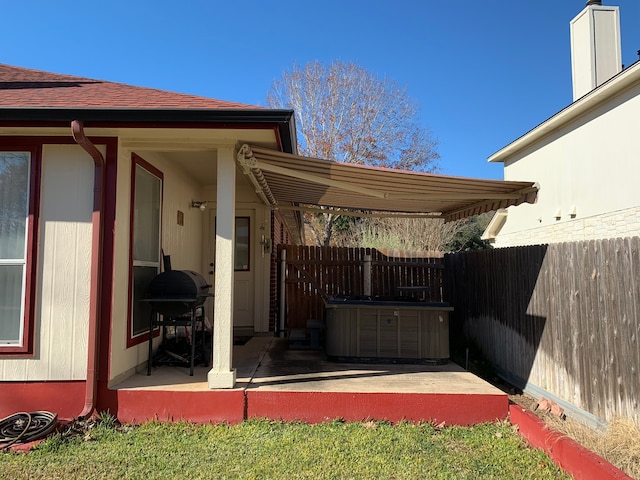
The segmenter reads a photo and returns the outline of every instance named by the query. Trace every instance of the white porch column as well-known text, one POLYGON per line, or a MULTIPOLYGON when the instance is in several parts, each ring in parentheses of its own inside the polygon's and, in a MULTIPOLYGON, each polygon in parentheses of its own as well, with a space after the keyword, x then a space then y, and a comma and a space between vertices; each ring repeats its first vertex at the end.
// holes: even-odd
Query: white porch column
POLYGON ((235 387, 236 373, 232 366, 233 338, 233 305, 234 271, 233 257, 234 249, 235 211, 235 193, 236 167, 233 147, 218 148, 217 169, 217 176, 215 273, 214 319, 213 340, 213 356, 212 367, 208 374, 208 385, 210 389, 221 388, 231 388, 235 387))

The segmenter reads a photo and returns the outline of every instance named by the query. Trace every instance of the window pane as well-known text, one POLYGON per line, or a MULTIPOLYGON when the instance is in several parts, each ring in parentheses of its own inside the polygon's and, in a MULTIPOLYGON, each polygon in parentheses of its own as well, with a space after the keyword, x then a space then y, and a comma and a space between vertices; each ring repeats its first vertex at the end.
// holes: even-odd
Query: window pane
POLYGON ((157 267, 147 267, 133 266, 133 296, 134 300, 133 307, 133 328, 132 336, 138 335, 142 333, 148 332, 151 312, 151 307, 149 303, 140 301, 140 299, 144 299, 146 295, 148 287, 151 281, 159 272, 157 267))
POLYGON ((245 271, 249 270, 249 231, 250 219, 247 217, 239 217, 234 220, 236 221, 235 228, 235 250, 234 254, 235 270, 245 271))
POLYGON ((28 211, 29 169, 30 154, 26 152, 0 152, 0 259, 25 259, 25 244, 26 222, 28 211))
POLYGON ((161 188, 161 180, 150 173, 140 166, 136 167, 134 210, 134 259, 140 261, 155 262, 159 262, 160 216, 161 188))
POLYGON ((24 268, 22 265, 0 265, 0 344, 21 344, 22 308, 23 303, 22 299, 24 268))

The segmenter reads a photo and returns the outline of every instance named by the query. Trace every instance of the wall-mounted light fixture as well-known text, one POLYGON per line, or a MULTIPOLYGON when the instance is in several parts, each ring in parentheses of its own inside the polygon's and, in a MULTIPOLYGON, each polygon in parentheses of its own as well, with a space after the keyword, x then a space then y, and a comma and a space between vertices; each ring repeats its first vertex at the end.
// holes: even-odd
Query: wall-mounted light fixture
POLYGON ((262 251, 262 257, 264 257, 265 253, 265 252, 269 252, 271 248, 271 239, 265 236, 265 226, 264 222, 261 222, 260 231, 261 229, 261 239, 259 243, 260 243, 262 251))
POLYGON ((263 236, 260 242, 261 247, 262 245, 263 251, 263 255, 264 253, 264 251, 269 251, 271 248, 271 240, 268 238, 266 238, 263 236))
POLYGON ((205 201, 192 201, 191 203, 191 207, 200 209, 201 211, 205 211, 207 207, 207 202, 205 201))

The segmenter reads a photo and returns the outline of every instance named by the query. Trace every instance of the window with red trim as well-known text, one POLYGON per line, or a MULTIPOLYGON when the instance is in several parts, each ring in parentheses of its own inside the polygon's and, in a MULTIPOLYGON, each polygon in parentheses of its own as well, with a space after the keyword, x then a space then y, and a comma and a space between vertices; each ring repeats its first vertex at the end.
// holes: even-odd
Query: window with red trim
POLYGON ((148 340, 149 324, 152 312, 149 303, 143 301, 150 281, 160 272, 161 258, 161 215, 163 180, 163 173, 136 155, 132 156, 131 223, 130 264, 130 303, 127 342, 128 346, 135 345, 144 341, 148 340))
POLYGON ((36 254, 35 250, 38 217, 37 219, 39 191, 40 150, 35 147, 21 148, 5 148, 0 149, 0 353, 31 353, 33 349, 32 333, 34 320, 32 302, 34 297, 36 254))

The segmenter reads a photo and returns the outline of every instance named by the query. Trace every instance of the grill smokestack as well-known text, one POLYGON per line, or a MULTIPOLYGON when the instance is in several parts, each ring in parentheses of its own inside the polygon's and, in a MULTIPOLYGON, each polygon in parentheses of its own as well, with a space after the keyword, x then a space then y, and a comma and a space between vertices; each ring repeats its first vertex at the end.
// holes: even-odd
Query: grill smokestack
POLYGON ((602 1, 600 0, 589 0, 586 2, 586 6, 595 5, 602 5, 602 1))

